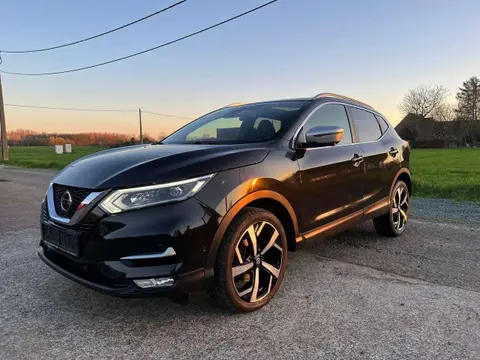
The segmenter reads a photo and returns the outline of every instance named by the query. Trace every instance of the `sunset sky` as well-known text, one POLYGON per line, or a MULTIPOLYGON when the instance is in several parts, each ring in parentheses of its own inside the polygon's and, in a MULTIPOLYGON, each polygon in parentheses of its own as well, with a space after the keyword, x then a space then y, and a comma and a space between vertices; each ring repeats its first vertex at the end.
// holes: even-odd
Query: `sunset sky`
MULTIPOLYGON (((225 104, 314 95, 320 92, 337 92, 367 102, 383 113, 395 124, 402 119, 397 107, 406 91, 421 84, 439 84, 451 89, 451 100, 464 79, 480 74, 479 20, 480 0, 335 1, 305 0, 281 0, 274 4, 229 24, 153 52, 103 67, 65 75, 30 77, 2 75, 5 103, 60 107, 136 110, 140 107, 145 110, 187 117, 195 117, 225 104)), ((64 49, 24 55, 2 54, 3 62, 0 69, 7 71, 30 72, 53 71, 88 65, 126 55, 169 41, 230 17, 266 2, 261 0, 190 0, 170 11, 108 36, 64 49)), ((80 1, 46 0, 2 0, 0 14, 0 50, 28 49, 55 45, 93 35, 134 20, 175 2, 171 1, 89 0, 80 1)), ((110 131, 132 133, 137 132, 137 113, 78 112, 15 108, 6 106, 7 129, 26 128, 40 131, 61 132, 110 131)), ((144 114, 144 130, 155 137, 161 132, 168 133, 188 121, 144 114)))

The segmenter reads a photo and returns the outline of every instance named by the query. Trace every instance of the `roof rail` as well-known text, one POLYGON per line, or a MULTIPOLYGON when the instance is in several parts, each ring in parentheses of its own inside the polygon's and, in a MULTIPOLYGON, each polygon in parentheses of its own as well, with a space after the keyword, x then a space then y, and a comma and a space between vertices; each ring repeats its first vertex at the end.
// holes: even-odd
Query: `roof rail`
POLYGON ((243 105, 247 104, 246 103, 236 102, 237 103, 232 103, 224 106, 221 108, 233 107, 243 105))
POLYGON ((372 110, 376 110, 373 107, 365 103, 355 99, 345 96, 333 93, 321 93, 313 97, 313 99, 316 99, 324 97, 328 97, 337 98, 350 101, 356 103, 360 104, 372 110))

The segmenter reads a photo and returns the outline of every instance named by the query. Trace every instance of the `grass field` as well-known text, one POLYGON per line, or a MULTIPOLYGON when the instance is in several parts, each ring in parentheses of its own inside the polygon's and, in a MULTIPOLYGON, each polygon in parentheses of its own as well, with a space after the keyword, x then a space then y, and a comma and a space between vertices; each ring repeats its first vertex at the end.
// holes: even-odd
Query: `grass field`
POLYGON ((462 149, 413 149, 411 156, 411 170, 413 181, 414 195, 428 197, 445 198, 462 201, 473 201, 480 202, 480 148, 466 148, 462 149))
POLYGON ((105 149, 104 147, 94 146, 73 146, 73 152, 68 154, 55 154, 53 146, 32 146, 30 147, 26 146, 22 148, 20 147, 9 147, 9 161, 4 163, 6 164, 30 168, 57 169, 61 169, 63 168, 73 161, 83 156, 105 149))
MULTIPOLYGON (((413 179, 414 195, 428 197, 445 198, 462 201, 475 201, 480 203, 480 149, 413 149, 411 157, 411 171, 413 179)), ((47 147, 23 147, 11 147, 9 164, 23 167, 61 169, 79 157, 105 149, 101 147, 73 147, 73 153, 58 155, 54 153, 53 146, 47 147)))

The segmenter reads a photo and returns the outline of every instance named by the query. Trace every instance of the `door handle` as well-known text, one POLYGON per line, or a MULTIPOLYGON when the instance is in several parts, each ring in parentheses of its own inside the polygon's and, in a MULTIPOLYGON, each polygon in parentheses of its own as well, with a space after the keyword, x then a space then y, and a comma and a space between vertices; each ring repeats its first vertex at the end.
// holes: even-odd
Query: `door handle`
POLYGON ((391 147, 389 153, 392 157, 394 157, 398 154, 398 150, 395 148, 391 147))
POLYGON ((353 165, 356 167, 358 167, 364 160, 363 156, 357 155, 359 154, 354 154, 353 158, 350 160, 355 163, 353 165))

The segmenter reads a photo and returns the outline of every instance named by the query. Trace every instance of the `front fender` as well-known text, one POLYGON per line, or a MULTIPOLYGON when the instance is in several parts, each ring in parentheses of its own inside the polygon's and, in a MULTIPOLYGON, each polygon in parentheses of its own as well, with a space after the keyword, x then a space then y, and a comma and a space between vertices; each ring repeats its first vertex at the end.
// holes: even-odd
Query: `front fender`
POLYGON ((295 199, 298 195, 300 183, 297 161, 290 159, 283 150, 271 151, 266 159, 261 163, 218 173, 196 197, 213 210, 221 217, 220 223, 208 252, 208 259, 206 265, 206 278, 213 276, 214 268, 218 249, 228 227, 235 216, 244 208, 254 201, 261 199, 270 199, 280 204, 286 209, 293 224, 295 239, 299 238, 299 225, 296 213, 300 210, 297 209, 295 199))
POLYGON ((299 229, 297 217, 293 208, 289 201, 282 195, 272 190, 257 190, 259 191, 254 191, 244 196, 231 207, 223 218, 217 230, 209 250, 206 267, 205 278, 213 278, 216 256, 222 240, 231 222, 240 211, 251 203, 260 199, 269 199, 274 200, 282 204, 287 210, 293 222, 295 237, 298 237, 299 233, 299 229))

